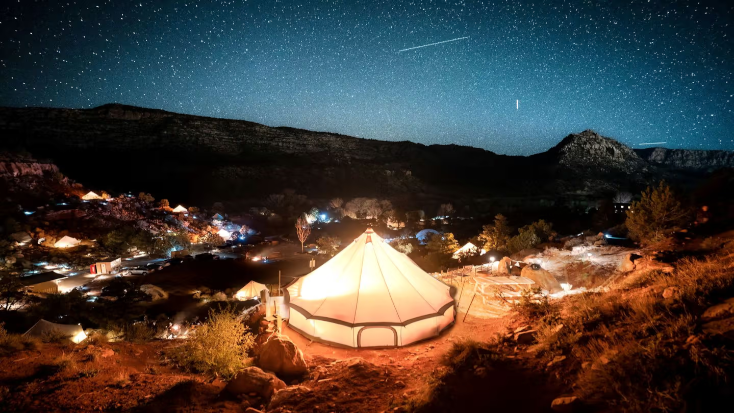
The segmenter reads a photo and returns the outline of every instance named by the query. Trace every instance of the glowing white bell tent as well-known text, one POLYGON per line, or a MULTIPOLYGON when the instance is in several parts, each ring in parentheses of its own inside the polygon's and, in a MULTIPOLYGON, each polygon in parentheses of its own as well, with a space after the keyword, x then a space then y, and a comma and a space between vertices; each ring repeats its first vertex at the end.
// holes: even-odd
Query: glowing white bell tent
POLYGON ((64 236, 54 244, 55 249, 56 248, 71 248, 75 247, 80 244, 81 241, 75 238, 68 236, 64 236))
POLYGON ((99 200, 103 199, 102 197, 94 192, 90 191, 81 198, 84 200, 99 200))
POLYGON ((79 343, 88 337, 80 325, 58 324, 41 319, 26 332, 22 335, 26 336, 37 337, 42 337, 47 334, 54 332, 59 333, 67 337, 74 343, 79 343))
POLYGON ((478 254, 483 256, 487 251, 483 249, 479 250, 479 248, 470 242, 469 242, 452 254, 452 259, 458 259, 462 257, 466 257, 478 254))
POLYGON ((260 297, 261 291, 264 290, 268 290, 267 286, 263 284, 254 281, 250 281, 233 296, 240 301, 245 301, 253 298, 260 297))
POLYGON ((172 210, 173 213, 188 213, 188 210, 184 207, 182 205, 178 205, 175 209, 172 210))
POLYGON ((369 228, 350 245, 318 269, 294 282, 286 291, 290 312, 289 326, 303 335, 317 341, 351 347, 398 347, 436 336, 454 322, 454 300, 450 294, 450 287, 421 270, 410 258, 394 249, 369 228))

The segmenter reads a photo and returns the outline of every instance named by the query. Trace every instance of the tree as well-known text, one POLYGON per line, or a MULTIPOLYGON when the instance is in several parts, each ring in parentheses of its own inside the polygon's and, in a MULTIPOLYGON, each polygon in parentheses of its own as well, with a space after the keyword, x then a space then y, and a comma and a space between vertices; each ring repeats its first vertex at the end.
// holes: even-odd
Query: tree
POLYGON ((613 199, 613 203, 624 203, 622 204, 630 203, 632 199, 632 194, 628 192, 617 192, 613 199))
POLYGON ((327 236, 323 236, 318 238, 316 242, 318 246, 320 251, 331 256, 333 256, 337 252, 340 245, 341 245, 341 240, 337 237, 327 236))
POLYGON ((161 199, 159 203, 159 207, 163 209, 166 209, 170 207, 169 201, 166 199, 161 199))
POLYGON ((138 196, 138 199, 146 203, 152 203, 156 200, 155 199, 151 194, 147 194, 144 192, 140 192, 138 196))
POLYGON ((450 216, 454 214, 455 210, 452 204, 448 203, 446 204, 441 204, 437 212, 437 216, 440 217, 446 217, 450 216))
POLYGON ((390 245, 397 250, 407 255, 411 253, 414 248, 413 244, 410 239, 404 238, 397 238, 390 242, 390 245))
POLYGON ((501 214, 497 214, 494 219, 494 224, 483 226, 483 231, 478 237, 484 250, 488 251, 497 250, 502 250, 506 249, 508 240, 510 239, 511 230, 508 224, 507 218, 501 214))
POLYGON ((458 241, 454 237, 453 233, 446 233, 444 234, 433 234, 427 244, 426 248, 430 251, 441 254, 452 254, 460 248, 458 241))
POLYGON ((15 274, 11 274, 7 272, 0 272, 0 311, 6 312, 9 311, 18 310, 26 306, 31 299, 25 291, 24 286, 21 282, 20 276, 15 274))
POLYGON ((188 212, 192 214, 200 213, 199 212, 199 208, 195 206, 192 206, 188 208, 188 212))
POLYGON ((304 250, 304 244, 309 236, 311 231, 311 227, 306 217, 302 214, 296 221, 295 225, 298 238, 302 245, 302 253, 304 250))
POLYGON ((525 249, 532 248, 541 243, 551 240, 556 234, 556 232, 552 230, 552 224, 548 223, 543 220, 539 220, 529 225, 523 227, 519 229, 519 234, 509 239, 507 243, 507 248, 509 251, 514 253, 525 249))
POLYGON ((344 203, 343 199, 337 197, 329 201, 329 208, 334 210, 342 208, 342 207, 344 203))
POLYGON ((662 180, 657 188, 649 187, 643 192, 641 200, 633 202, 630 209, 626 212, 627 216, 626 223, 630 236, 635 240, 647 245, 661 241, 667 238, 674 232, 681 229, 689 217, 689 211, 684 208, 666 183, 662 180))

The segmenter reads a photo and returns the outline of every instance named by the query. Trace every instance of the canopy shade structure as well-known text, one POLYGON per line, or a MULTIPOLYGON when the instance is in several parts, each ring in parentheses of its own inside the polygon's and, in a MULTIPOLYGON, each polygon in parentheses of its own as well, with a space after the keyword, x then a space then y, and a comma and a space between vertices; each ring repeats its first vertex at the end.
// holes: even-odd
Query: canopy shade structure
POLYGON ((455 252, 452 256, 453 259, 459 259, 457 258, 472 256, 477 254, 482 255, 486 253, 486 249, 479 250, 473 243, 469 242, 455 252))
POLYGON ((23 335, 25 336, 42 337, 46 334, 50 334, 56 331, 68 337, 73 343, 78 343, 87 338, 86 334, 80 325, 70 324, 57 324, 41 319, 23 335))
POLYGON ((103 199, 102 197, 94 192, 90 191, 81 198, 84 200, 99 200, 103 199))
POLYGON ((426 273, 405 255, 392 248, 380 237, 369 229, 350 245, 326 263, 311 273, 299 279, 287 288, 290 312, 289 326, 300 333, 315 340, 348 347, 395 347, 402 346, 437 335, 454 321, 454 301, 450 294, 450 287, 426 273))
POLYGON ((81 241, 75 238, 68 236, 64 236, 54 244, 55 249, 56 248, 69 248, 74 247, 80 244, 81 241))
POLYGON ((179 205, 174 209, 171 211, 174 213, 187 213, 188 211, 186 208, 181 205, 179 205))
POLYGON ((245 301, 251 299, 255 297, 259 297, 262 290, 269 290, 264 284, 258 283, 254 281, 251 281, 242 288, 235 294, 235 298, 240 301, 245 301))

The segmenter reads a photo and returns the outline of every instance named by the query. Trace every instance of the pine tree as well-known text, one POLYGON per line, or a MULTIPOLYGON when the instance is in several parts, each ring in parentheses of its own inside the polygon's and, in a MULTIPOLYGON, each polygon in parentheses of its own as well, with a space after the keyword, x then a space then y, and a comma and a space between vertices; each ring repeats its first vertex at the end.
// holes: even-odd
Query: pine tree
POLYGON ((483 232, 478 236, 479 240, 483 242, 482 249, 489 251, 506 249, 506 246, 511 230, 508 224, 507 218, 501 214, 496 214, 493 225, 487 225, 483 226, 483 232))
POLYGON ((639 241, 644 245, 659 242, 667 238, 684 225, 689 217, 689 213, 681 204, 668 185, 662 180, 656 188, 648 187, 642 194, 641 200, 633 202, 627 213, 626 225, 632 239, 639 241))

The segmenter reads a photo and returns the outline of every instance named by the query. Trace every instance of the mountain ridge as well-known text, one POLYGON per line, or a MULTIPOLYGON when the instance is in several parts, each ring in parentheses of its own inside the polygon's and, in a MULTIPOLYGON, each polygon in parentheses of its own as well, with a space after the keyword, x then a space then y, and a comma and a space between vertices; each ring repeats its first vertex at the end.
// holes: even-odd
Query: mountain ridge
POLYGON ((436 196, 441 197, 554 196, 568 194, 593 197, 600 193, 623 189, 636 190, 655 180, 684 178, 720 167, 734 167, 734 152, 718 154, 682 152, 642 152, 590 130, 568 135, 547 151, 528 156, 501 155, 485 149, 459 145, 424 144, 408 141, 386 141, 286 127, 272 127, 248 121, 205 117, 118 104, 109 104, 89 109, 25 108, 0 108, 0 132, 4 137, 0 145, 6 149, 26 149, 38 157, 52 158, 64 172, 75 178, 92 179, 115 187, 129 185, 185 199, 201 198, 210 199, 253 197, 294 187, 317 196, 376 196, 397 197, 436 196))

